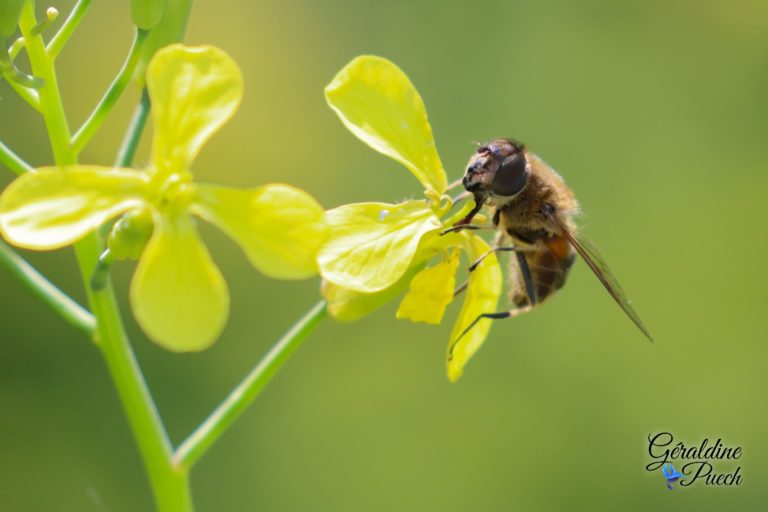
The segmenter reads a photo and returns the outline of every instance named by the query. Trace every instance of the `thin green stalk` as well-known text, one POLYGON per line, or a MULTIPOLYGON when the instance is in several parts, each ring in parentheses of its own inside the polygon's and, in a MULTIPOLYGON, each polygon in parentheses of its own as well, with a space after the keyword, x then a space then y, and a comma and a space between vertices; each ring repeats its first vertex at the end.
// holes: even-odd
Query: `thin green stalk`
POLYGON ((46 50, 51 60, 55 60, 66 43, 78 27, 91 3, 92 0, 78 0, 59 30, 49 43, 46 50))
POLYGON ((36 89, 40 84, 40 80, 32 76, 25 73, 16 67, 11 54, 5 54, 0 47, 0 75, 17 94, 38 112, 40 111, 40 105, 39 96, 36 89))
POLYGON ((144 88, 141 95, 141 99, 134 112, 124 139, 116 159, 115 166, 120 167, 128 167, 132 165, 141 137, 144 128, 150 111, 150 100, 148 92, 146 88, 144 88))
POLYGON ((92 113, 73 137, 71 144, 73 150, 76 154, 80 153, 100 127, 128 85, 142 56, 143 49, 149 33, 147 30, 137 29, 133 44, 126 60, 123 66, 92 113))
POLYGON ((12 79, 6 78, 6 82, 17 94, 24 101, 37 112, 41 112, 41 108, 39 96, 36 90, 24 86, 12 79))
MULTIPOLYGON (((141 453, 153 491, 158 510, 162 512, 182 512, 192 510, 188 474, 171 465, 172 448, 123 328, 116 300, 110 282, 102 290, 94 291, 89 286, 91 275, 103 246, 97 235, 91 234, 75 246, 79 264, 93 314, 97 322, 96 337, 118 392, 141 453)), ((44 80, 44 84, 40 89, 41 106, 55 160, 58 165, 76 164, 77 155, 70 146, 70 134, 59 91, 52 59, 46 51, 41 36, 31 33, 36 24, 34 12, 34 1, 25 2, 20 22, 22 33, 26 39, 29 58, 34 74, 44 80)))
POLYGON ((48 305, 66 321, 89 336, 94 335, 96 323, 93 315, 81 306, 49 281, 4 242, 0 241, 0 261, 25 285, 39 298, 48 305))
POLYGON ((13 42, 8 50, 8 54, 11 61, 12 61, 17 57, 21 50, 25 47, 26 43, 25 39, 23 37, 19 37, 13 42))
POLYGON ((19 175, 29 172, 33 172, 34 168, 20 157, 1 141, 0 142, 0 162, 14 172, 19 175))
POLYGON ((188 471, 195 463, 244 411, 257 396, 290 356, 301 344, 306 337, 327 314, 326 301, 320 301, 282 337, 244 379, 197 429, 179 446, 173 458, 175 465, 188 471))
POLYGON ((34 11, 34 1, 28 0, 24 5, 20 20, 20 28, 27 45, 27 52, 34 75, 43 80, 43 85, 39 90, 41 112, 43 116, 56 163, 60 165, 69 165, 76 162, 77 155, 70 150, 69 143, 71 136, 59 90, 57 78, 53 64, 46 51, 42 37, 38 34, 33 34, 33 30, 37 23, 34 11))

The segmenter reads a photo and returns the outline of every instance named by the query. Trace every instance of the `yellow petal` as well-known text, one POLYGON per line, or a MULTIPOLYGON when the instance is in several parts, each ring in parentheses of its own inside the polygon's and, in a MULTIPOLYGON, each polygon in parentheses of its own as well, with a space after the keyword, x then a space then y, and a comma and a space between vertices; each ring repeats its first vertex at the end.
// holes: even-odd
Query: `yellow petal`
POLYGON ((179 44, 174 44, 159 50, 151 60, 147 73, 147 85, 151 98, 154 124, 153 163, 162 174, 186 170, 208 138, 220 128, 235 113, 242 97, 243 83, 241 71, 237 64, 222 50, 209 46, 190 47, 179 44))
POLYGON ((326 219, 331 229, 329 240, 321 249, 318 259, 321 272, 325 279, 344 288, 367 293, 376 292, 387 288, 399 280, 409 267, 422 237, 429 232, 440 228, 439 220, 423 201, 409 201, 398 205, 383 203, 360 203, 345 205, 326 212, 326 219))
POLYGON ((450 257, 431 267, 424 269, 414 276, 410 283, 410 290, 403 299, 396 314, 398 319, 409 319, 414 322, 421 322, 433 324, 440 324, 447 306, 452 301, 455 288, 455 276, 459 261, 459 250, 454 250, 450 257))
POLYGON ((271 277, 283 279, 302 279, 317 274, 317 254, 328 235, 328 227, 325 221, 324 210, 309 194, 292 186, 280 184, 271 184, 248 190, 240 190, 210 185, 198 185, 191 210, 216 226, 233 238, 243 249, 254 266, 271 277))
POLYGON ((439 254, 459 245, 463 240, 463 236, 458 233, 452 233, 441 237, 438 231, 432 231, 423 236, 415 254, 406 272, 392 285, 380 291, 371 293, 365 293, 344 288, 325 280, 323 281, 321 290, 328 303, 328 310, 335 319, 342 321, 354 321, 372 312, 404 292, 408 287, 414 276, 424 268, 427 262, 439 254))
POLYGON ((147 175, 133 170, 85 166, 74 166, 65 168, 43 168, 34 173, 22 175, 9 185, 0 197, 0 227, 6 239, 18 246, 31 249, 46 250, 58 248, 76 242, 111 218, 123 212, 145 205, 150 192, 147 175))
MULTIPOLYGON (((466 328, 482 314, 495 312, 502 286, 502 276, 496 255, 491 253, 470 275, 466 297, 457 321, 451 334, 449 348, 449 357, 447 363, 448 377, 453 383, 461 376, 464 366, 480 347, 486 338, 492 322, 490 319, 481 319, 457 344, 456 341, 466 328)), ((487 252, 490 248, 486 242, 476 235, 464 232, 465 241, 464 245, 469 261, 473 262, 487 252)))
POLYGON ((344 322, 351 322, 357 320, 374 311, 399 295, 406 290, 413 276, 423 268, 424 264, 412 265, 401 278, 388 288, 374 293, 364 293, 344 288, 325 280, 322 281, 321 291, 328 304, 328 311, 335 319, 344 322))
POLYGON ((337 113, 347 128, 356 136, 375 150, 404 164, 426 188, 440 195, 447 189, 447 179, 438 155, 424 104, 419 94, 405 73, 388 59, 372 56, 359 56, 342 69, 325 89, 326 101, 337 113))
POLYGON ((183 213, 170 215, 158 215, 153 235, 140 261, 131 285, 130 296, 133 311, 140 326, 153 341, 167 349, 178 352, 203 350, 211 345, 221 333, 228 317, 229 299, 226 283, 200 238, 191 218, 183 213))

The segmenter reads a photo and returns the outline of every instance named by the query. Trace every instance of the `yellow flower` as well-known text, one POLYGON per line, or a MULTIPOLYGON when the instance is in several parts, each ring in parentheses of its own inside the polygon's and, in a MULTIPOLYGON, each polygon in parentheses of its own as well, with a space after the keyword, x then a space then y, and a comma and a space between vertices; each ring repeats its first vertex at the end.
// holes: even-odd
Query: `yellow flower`
POLYGON ((112 218, 125 214, 116 224, 108 244, 118 257, 140 256, 129 294, 137 321, 152 340, 172 351, 193 351, 205 349, 217 339, 228 318, 229 298, 226 284, 198 233, 193 215, 212 223, 236 241, 256 268, 273 278, 302 279, 317 273, 316 254, 328 235, 322 207, 309 194, 288 185, 272 184, 248 190, 238 190, 193 181, 189 168, 203 145, 235 112, 242 98, 243 86, 240 68, 227 54, 217 48, 173 45, 158 51, 147 70, 147 84, 153 107, 154 138, 150 165, 142 170, 79 165, 62 168, 44 168, 18 178, 0 196, 0 231, 9 242, 28 249, 49 250, 73 244, 112 218))
MULTIPOLYGON (((371 56, 362 56, 354 59, 338 73, 325 90, 327 102, 350 131, 373 149, 405 165, 424 187, 425 199, 394 204, 382 203, 360 203, 344 205, 325 213, 331 235, 317 258, 324 278, 323 293, 329 303, 329 310, 337 319, 350 321, 361 317, 409 289, 398 308, 397 317, 418 322, 439 323, 453 297, 460 247, 472 262, 490 249, 486 242, 470 232, 440 234, 463 217, 472 205, 468 204, 459 212, 449 215, 453 203, 446 194, 448 181, 437 151, 424 104, 418 92, 403 71, 387 59, 371 56)), ((501 274, 496 256, 492 253, 470 274, 465 301, 451 335, 447 360, 448 377, 453 381, 459 378, 465 365, 486 338, 492 321, 483 319, 453 346, 458 337, 480 313, 494 311, 501 291, 501 274)))

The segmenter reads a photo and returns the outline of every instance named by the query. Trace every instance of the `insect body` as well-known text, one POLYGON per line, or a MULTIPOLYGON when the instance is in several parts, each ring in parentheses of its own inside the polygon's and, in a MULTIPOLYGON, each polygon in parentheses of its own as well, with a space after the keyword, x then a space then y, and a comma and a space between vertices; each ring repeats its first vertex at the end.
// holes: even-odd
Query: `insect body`
MULTIPOLYGON (((474 196, 475 208, 451 230, 482 229, 470 222, 485 204, 491 209, 494 229, 498 232, 492 252, 514 252, 515 256, 510 271, 510 299, 515 308, 509 311, 486 313, 477 318, 461 336, 467 332, 482 318, 508 318, 529 310, 546 299, 563 286, 577 254, 581 256, 617 303, 649 340, 650 335, 614 277, 593 246, 580 236, 574 219, 579 210, 577 201, 561 176, 521 144, 511 139, 495 139, 479 147, 470 159, 462 182, 466 190, 474 196)), ((481 262, 481 258, 470 267, 470 272, 481 262)))

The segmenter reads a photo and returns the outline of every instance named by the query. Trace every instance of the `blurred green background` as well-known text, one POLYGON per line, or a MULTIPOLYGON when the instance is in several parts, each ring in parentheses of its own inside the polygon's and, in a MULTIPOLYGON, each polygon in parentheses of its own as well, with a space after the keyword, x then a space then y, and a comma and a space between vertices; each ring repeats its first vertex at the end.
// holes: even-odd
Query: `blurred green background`
MULTIPOLYGON (((455 386, 446 381, 443 357, 456 305, 439 328, 394 320, 395 303, 354 324, 323 323, 256 402, 192 472, 197 510, 321 511, 398 510, 709 510, 761 508, 768 497, 766 325, 765 209, 768 115, 768 3, 752 1, 590 1, 440 2, 242 1, 194 3, 187 42, 220 45, 240 63, 246 79, 245 101, 236 117, 207 146, 193 168, 198 178, 241 187, 282 180, 309 190, 328 208, 348 202, 419 197, 420 187, 404 167, 373 152, 348 133, 324 102, 322 88, 349 59, 364 52, 386 56, 404 68, 424 97, 443 162, 451 178, 459 178, 474 142, 501 135, 519 138, 562 173, 583 204, 588 232, 617 274, 657 341, 650 345, 613 303, 583 263, 577 264, 565 289, 539 311, 494 326, 489 339, 455 386), (743 447, 741 487, 665 489, 660 472, 648 473, 647 435, 664 429, 692 445, 707 437, 743 447)), ((92 345, 35 299, 4 270, 0 268, 0 506, 1 510, 150 511, 152 500, 137 451, 102 360, 92 345)), ((133 343, 174 442, 180 442, 273 343, 318 297, 318 279, 297 283, 272 282, 256 273, 233 243, 213 229, 203 231, 230 285, 233 308, 226 332, 213 348, 201 354, 173 355, 146 341, 125 305, 132 264, 121 264, 114 274, 133 343)), ((58 62, 70 123, 80 125, 120 66, 132 38, 128 2, 97 2, 58 62)), ((41 121, 2 83, 0 87, 0 138, 37 166, 51 162, 41 121)), ((110 164, 139 93, 132 89, 84 154, 84 162, 110 164)), ((84 300, 72 250, 25 255, 65 290, 84 300)), ((13 174, 2 169, 0 185, 8 184, 13 174)), ((64 12, 73 2, 53 2, 64 12)), ((139 159, 147 159, 146 136, 139 159)))

